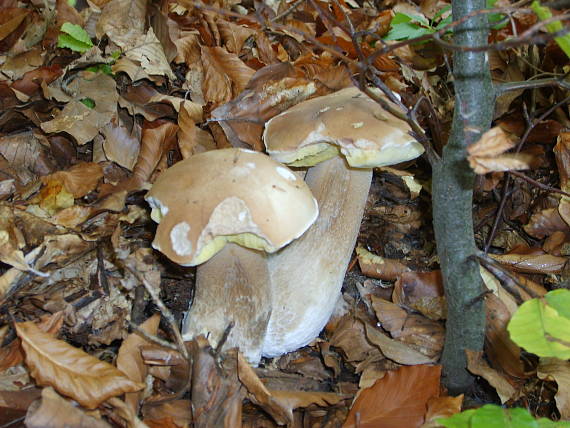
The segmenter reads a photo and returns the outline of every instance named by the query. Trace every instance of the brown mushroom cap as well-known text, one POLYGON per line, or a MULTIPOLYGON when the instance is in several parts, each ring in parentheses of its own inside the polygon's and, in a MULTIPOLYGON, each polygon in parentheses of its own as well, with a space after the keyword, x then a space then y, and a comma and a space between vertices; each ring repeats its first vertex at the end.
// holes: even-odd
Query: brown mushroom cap
POLYGON ((411 129, 407 123, 387 112, 372 99, 355 87, 349 87, 334 93, 302 102, 271 119, 266 125, 263 138, 269 155, 278 161, 292 166, 311 166, 337 155, 340 151, 346 158, 351 167, 364 168, 391 165, 416 158, 424 152, 424 147, 408 134, 411 129))
POLYGON ((187 266, 192 266, 205 262, 217 252, 229 241, 248 247, 269 252, 274 252, 305 232, 318 216, 317 204, 306 184, 290 170, 262 153, 241 149, 222 149, 198 154, 176 164, 160 175, 145 198, 153 209, 151 216, 159 225, 152 245, 175 262, 187 266))

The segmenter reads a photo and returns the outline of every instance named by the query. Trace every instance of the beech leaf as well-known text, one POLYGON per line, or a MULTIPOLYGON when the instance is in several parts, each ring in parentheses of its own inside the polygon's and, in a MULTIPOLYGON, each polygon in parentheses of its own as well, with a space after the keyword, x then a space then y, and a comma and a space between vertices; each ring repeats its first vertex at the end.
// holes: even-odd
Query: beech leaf
POLYGON ((131 381, 119 370, 107 362, 102 361, 42 331, 32 322, 15 323, 16 332, 21 340, 25 355, 25 360, 31 375, 40 386, 51 386, 60 393, 73 399, 85 407, 92 410, 108 398, 120 395, 126 392, 135 392, 145 387, 143 383, 131 381))

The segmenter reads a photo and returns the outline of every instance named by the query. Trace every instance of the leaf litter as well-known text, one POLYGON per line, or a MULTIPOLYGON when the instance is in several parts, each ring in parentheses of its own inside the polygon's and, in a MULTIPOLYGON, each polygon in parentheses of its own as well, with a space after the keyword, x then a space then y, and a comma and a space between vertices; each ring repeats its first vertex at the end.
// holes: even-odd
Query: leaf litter
MULTIPOLYGON (((289 13, 290 2, 243 3, 237 0, 208 4, 164 1, 151 6, 147 1, 99 0, 74 8, 62 1, 36 8, 10 1, 0 15, 0 95, 0 261, 0 414, 24 416, 26 426, 238 427, 309 426, 438 427, 437 419, 460 412, 464 397, 450 397, 441 389, 439 364, 445 333, 445 299, 435 253, 429 203, 429 171, 424 161, 376 170, 354 261, 344 281, 343 298, 321 336, 307 347, 277 359, 266 359, 254 369, 235 351, 222 355, 203 338, 183 344, 176 340, 176 328, 191 298, 195 270, 176 266, 150 248, 154 228, 142 196, 160 172, 178 161, 204 151, 232 146, 263 150, 261 135, 265 121, 299 102, 350 85, 359 53, 341 22, 347 14, 356 30, 365 31, 364 55, 373 53, 374 40, 388 33, 394 12, 433 17, 447 2, 420 1, 420 9, 399 0, 362 6, 357 2, 298 2, 289 13), (74 51, 75 41, 56 46, 64 22, 85 30, 66 34, 80 39, 83 47, 74 51), (259 17, 272 21, 272 28, 260 24, 259 17), (148 297, 160 292, 161 302, 148 297)), ((510 339, 505 327, 518 305, 553 288, 568 288, 569 199, 511 176, 513 191, 504 205, 501 225, 494 231, 493 220, 508 171, 527 169, 526 174, 547 187, 569 191, 569 134, 561 130, 570 123, 566 112, 559 109, 529 129, 524 117, 522 90, 499 98, 495 127, 470 149, 470 164, 480 176, 475 193, 476 240, 482 249, 487 244, 491 254, 482 261, 489 290, 485 355, 470 355, 468 370, 480 377, 477 394, 487 402, 531 407, 537 416, 570 417, 568 365, 564 360, 530 357, 510 339), (523 151, 514 152, 527 130, 523 151)), ((432 43, 408 45, 374 60, 385 84, 412 106, 422 95, 431 101, 440 118, 436 127, 425 111, 417 117, 422 127, 432 129, 436 150, 448 131, 453 105, 441 50, 432 43)), ((493 77, 498 81, 526 80, 534 76, 523 49, 489 53, 493 77)), ((534 48, 550 74, 567 71, 555 46, 534 48)), ((539 89, 534 103, 543 110, 562 98, 561 92, 539 89)), ((529 28, 528 15, 513 15, 519 28, 529 28)), ((509 35, 509 28, 492 32, 491 41, 509 35)))

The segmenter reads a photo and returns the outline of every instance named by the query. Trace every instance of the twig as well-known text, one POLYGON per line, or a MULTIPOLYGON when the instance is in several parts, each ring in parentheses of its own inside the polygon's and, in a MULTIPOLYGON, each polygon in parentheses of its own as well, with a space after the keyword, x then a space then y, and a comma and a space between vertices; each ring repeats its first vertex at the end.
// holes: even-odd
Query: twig
POLYGON ((130 328, 137 334, 141 336, 148 341, 160 346, 179 352, 179 350, 177 346, 169 342, 154 335, 148 333, 142 329, 137 325, 131 321, 128 322, 130 328))
POLYGON ((566 196, 570 197, 570 194, 560 189, 555 188, 544 184, 537 181, 516 170, 512 170, 508 172, 512 175, 516 176, 541 189, 553 193, 557 193, 566 196))
POLYGON ((288 9, 272 18, 270 21, 272 22, 276 22, 286 17, 295 11, 302 3, 306 1, 307 0, 296 0, 288 9))
POLYGON ((138 281, 142 283, 153 300, 168 323, 176 341, 178 350, 185 359, 189 361, 189 356, 176 320, 172 313, 161 300, 157 289, 150 284, 139 272, 124 263, 124 267, 139 280, 138 281))

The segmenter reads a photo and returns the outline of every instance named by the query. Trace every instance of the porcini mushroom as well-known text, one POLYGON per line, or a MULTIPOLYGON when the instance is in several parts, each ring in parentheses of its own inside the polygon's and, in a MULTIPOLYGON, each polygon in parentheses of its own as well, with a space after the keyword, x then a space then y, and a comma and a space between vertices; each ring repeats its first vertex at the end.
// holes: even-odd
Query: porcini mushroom
POLYGON ((152 208, 151 216, 158 224, 153 246, 173 261, 184 266, 198 266, 194 300, 185 320, 182 331, 184 339, 189 340, 200 334, 206 335, 215 347, 230 323, 234 323, 224 347, 239 347, 250 362, 257 364, 261 355, 261 349, 271 309, 271 291, 264 252, 272 253, 302 235, 318 216, 317 204, 306 184, 290 170, 262 153, 241 149, 223 149, 198 154, 176 164, 158 177, 146 197, 152 208))
POLYGON ((320 213, 318 219, 303 236, 282 250, 270 256, 268 261, 273 290, 272 312, 263 344, 263 355, 271 357, 289 352, 307 344, 318 335, 330 317, 340 293, 344 277, 357 237, 372 177, 372 167, 390 165, 413 159, 421 155, 425 149, 409 133, 411 129, 407 123, 382 109, 376 102, 354 86, 331 94, 302 102, 268 121, 263 138, 269 155, 280 162, 295 166, 310 166, 305 179, 318 202, 320 213))

